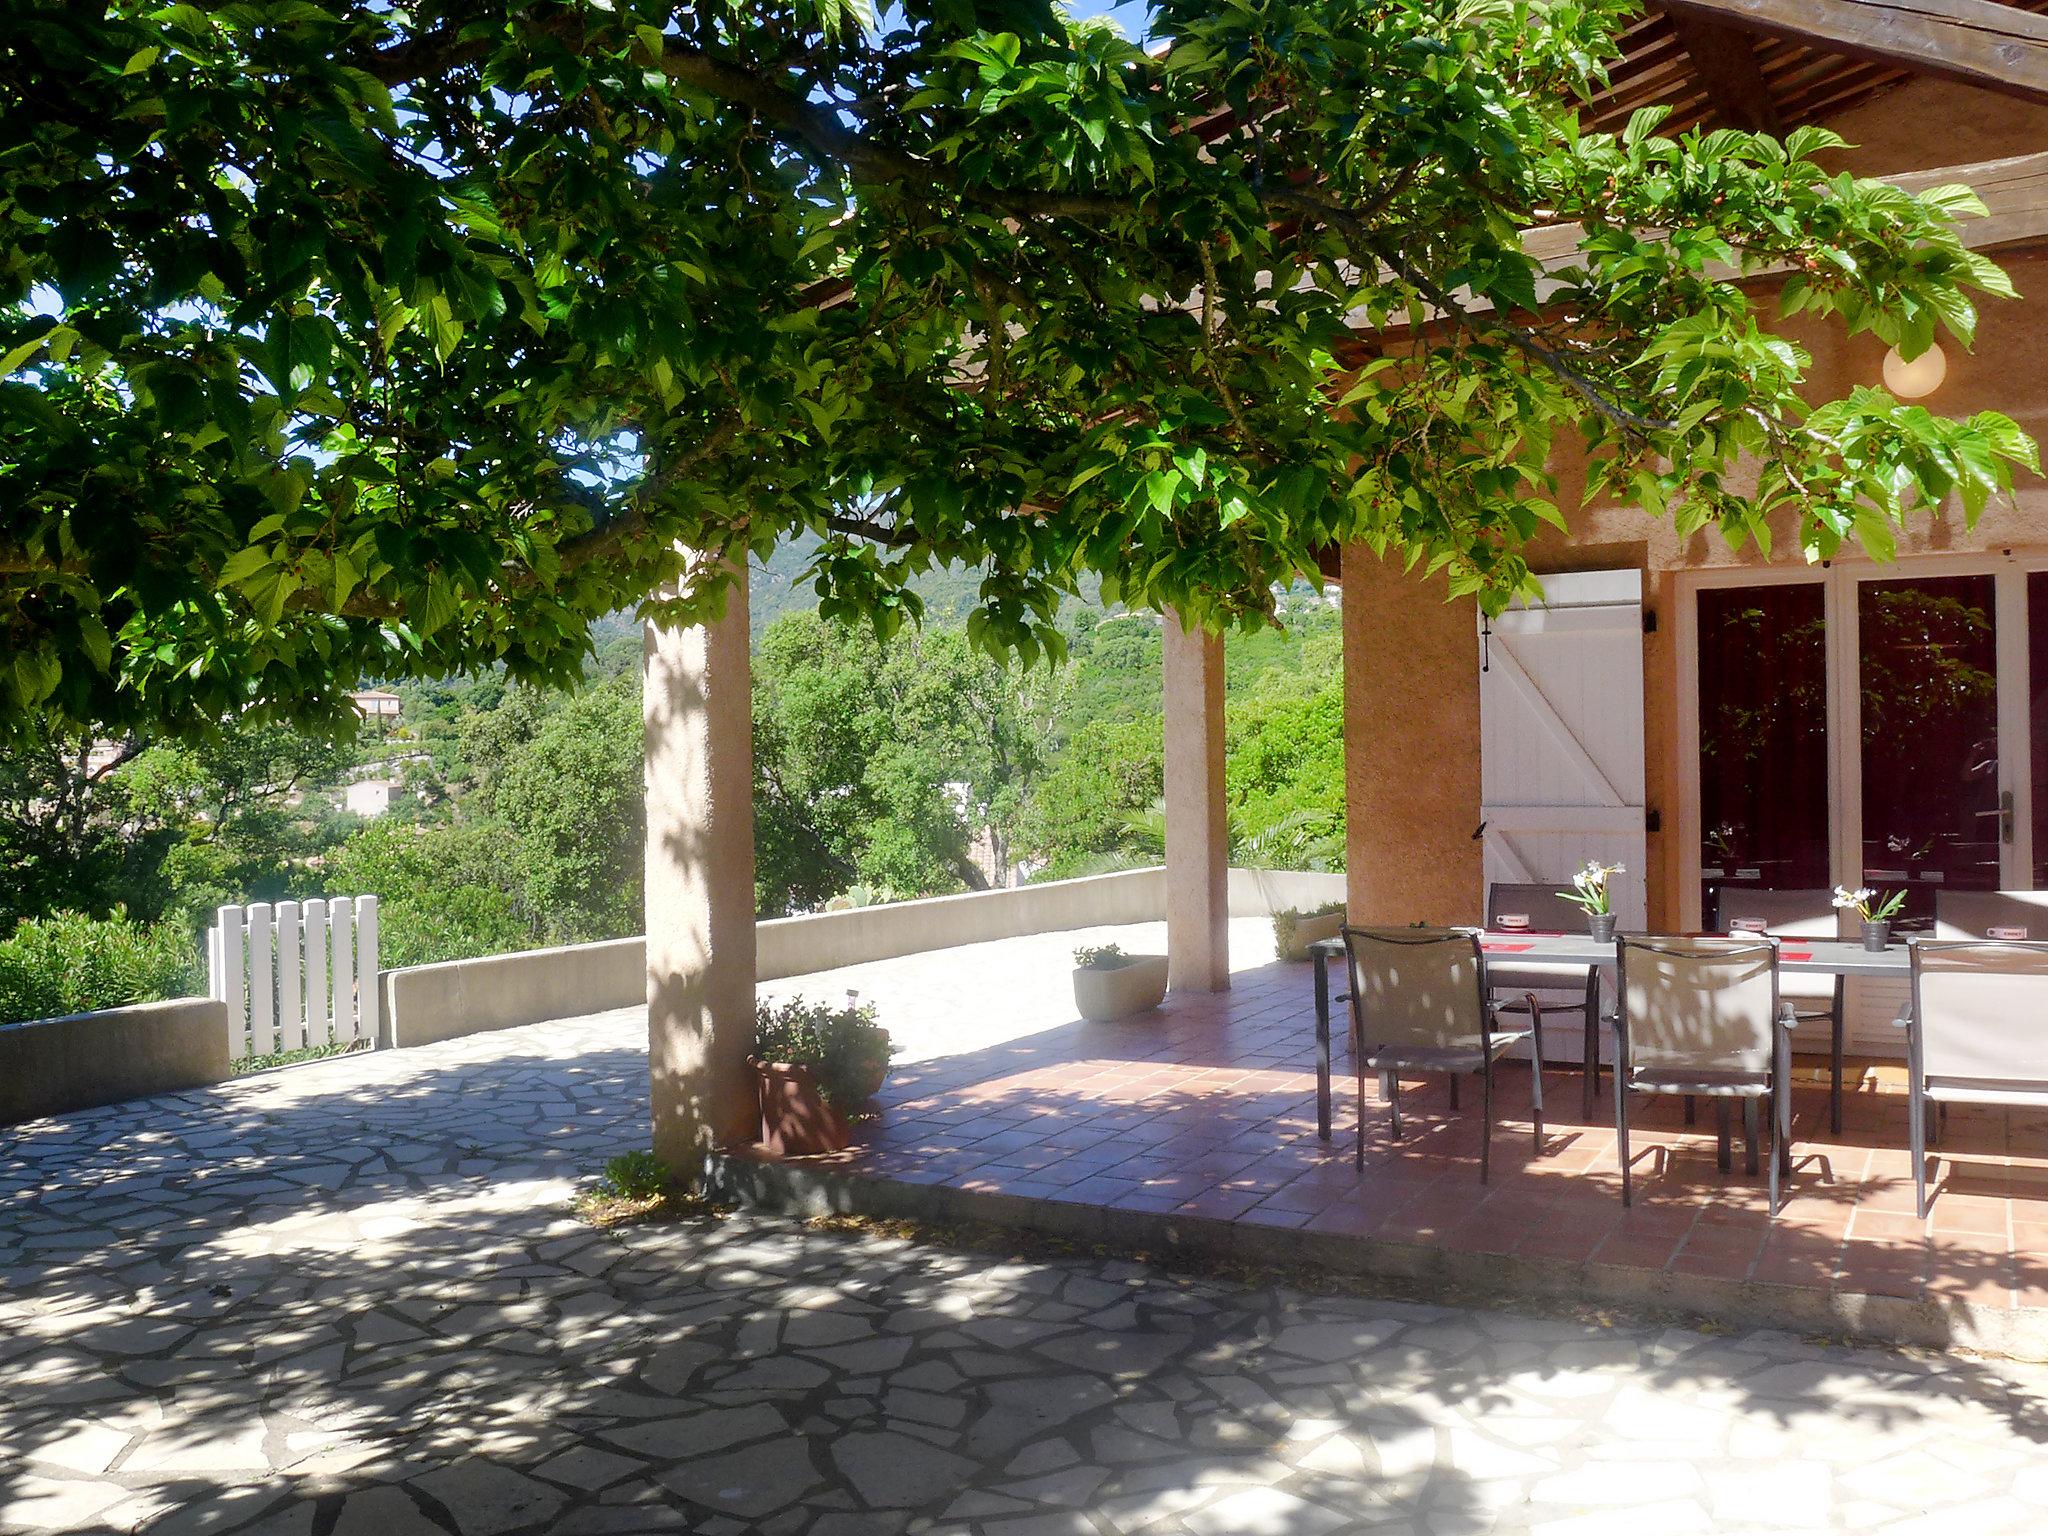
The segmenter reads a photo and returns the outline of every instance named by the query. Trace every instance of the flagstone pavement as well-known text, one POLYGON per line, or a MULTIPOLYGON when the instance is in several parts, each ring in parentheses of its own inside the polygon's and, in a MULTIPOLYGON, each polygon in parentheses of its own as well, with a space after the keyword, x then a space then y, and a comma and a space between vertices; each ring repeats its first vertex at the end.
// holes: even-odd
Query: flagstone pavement
POLYGON ((1311 1536, 1340 1531, 1403 1533, 2012 1532, 2048 1529, 2048 1373, 2029 1367, 1831 1347, 1774 1332, 1730 1336, 1645 1325, 1610 1326, 1221 1283, 1093 1257, 1012 1260, 752 1217, 597 1234, 569 1214, 572 1189, 611 1153, 645 1144, 644 1021, 630 1010, 302 1069, 0 1131, 0 1531, 260 1532, 282 1536, 500 1536, 528 1532, 984 1533, 988 1536, 1311 1536))

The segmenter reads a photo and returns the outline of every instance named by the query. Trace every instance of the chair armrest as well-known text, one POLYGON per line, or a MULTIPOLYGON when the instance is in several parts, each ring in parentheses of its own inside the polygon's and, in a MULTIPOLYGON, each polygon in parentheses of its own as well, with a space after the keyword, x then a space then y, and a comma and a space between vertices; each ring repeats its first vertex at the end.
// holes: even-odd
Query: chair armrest
POLYGON ((1901 1003, 1898 1013, 1891 1022, 1892 1027, 1902 1029, 1910 1028, 1912 1021, 1912 1002, 1908 1000, 1901 1003))
POLYGON ((1788 1030, 1796 1030, 1799 1024, 1795 1004, 1786 1000, 1780 1000, 1777 1022, 1780 1028, 1788 1030))

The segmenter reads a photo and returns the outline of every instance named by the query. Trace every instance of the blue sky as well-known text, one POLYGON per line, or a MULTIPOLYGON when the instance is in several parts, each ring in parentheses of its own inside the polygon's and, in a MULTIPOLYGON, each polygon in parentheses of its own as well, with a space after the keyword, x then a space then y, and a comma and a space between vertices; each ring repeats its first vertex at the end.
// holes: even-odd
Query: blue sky
POLYGON ((1082 16, 1111 15, 1120 22, 1126 34, 1134 41, 1143 41, 1146 24, 1146 0, 1121 0, 1121 4, 1108 0, 1069 0, 1069 8, 1072 14, 1082 16))

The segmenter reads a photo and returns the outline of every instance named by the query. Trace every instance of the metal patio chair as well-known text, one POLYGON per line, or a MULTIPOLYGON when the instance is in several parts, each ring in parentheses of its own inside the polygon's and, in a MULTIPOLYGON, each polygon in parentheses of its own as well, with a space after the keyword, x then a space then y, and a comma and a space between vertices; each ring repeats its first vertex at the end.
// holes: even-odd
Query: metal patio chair
MULTIPOLYGON (((1725 934, 1750 925, 1762 925, 1754 930, 1782 938, 1839 939, 1840 927, 1830 889, 1765 889, 1723 885, 1717 896, 1714 927, 1725 934)), ((1830 1030, 1830 1130, 1838 1135, 1842 1128, 1845 1033, 1845 977, 1781 973, 1780 997, 1792 1004, 1795 1018, 1802 1024, 1826 1022, 1830 1030)))
POLYGON ((1930 1111, 1955 1102, 2048 1109, 2048 941, 1915 940, 1910 943, 1911 999, 1900 1022, 1907 1026, 1911 1121, 1909 1131, 1919 1215, 1928 1214, 1927 1149, 1931 1138, 1930 1111))
POLYGON ((1759 1110, 1769 1104, 1773 1136, 1769 1183, 1771 1215, 1778 1211, 1781 1166, 1790 1163, 1789 1032, 1795 1020, 1779 993, 1777 941, 1766 936, 1674 935, 1621 937, 1618 941, 1618 1006, 1611 1019, 1616 1035, 1615 1088, 1617 1141, 1624 1207, 1633 1203, 1627 1106, 1632 1093, 1660 1093, 1715 1099, 1719 1110, 1721 1167, 1729 1167, 1728 1105, 1738 1100, 1743 1104, 1749 1172, 1757 1172, 1759 1110))
POLYGON ((1935 940, 1979 940, 1996 938, 2025 941, 2048 941, 2048 891, 2003 890, 1991 891, 1941 890, 1935 894, 1935 940))
POLYGON ((1543 1144, 1541 1008, 1532 994, 1525 999, 1531 1022, 1527 1029, 1502 1030, 1488 992, 1488 964, 1477 934, 1467 929, 1427 928, 1374 929, 1347 927, 1343 931, 1350 983, 1349 996, 1355 1033, 1358 1122, 1356 1164, 1363 1167, 1365 1136, 1365 1082, 1368 1072, 1387 1074, 1393 1135, 1400 1136, 1399 1073, 1448 1073, 1455 1089, 1458 1074, 1475 1071, 1481 1075, 1482 1111, 1481 1180, 1489 1180, 1494 1061, 1523 1040, 1531 1041, 1532 1105, 1535 1147, 1540 1154, 1543 1144))
MULTIPOLYGON (((1521 1014, 1527 1010, 1526 997, 1539 992, 1559 992, 1579 995, 1577 1003, 1554 1002, 1548 1005, 1548 1012, 1580 1014, 1583 1029, 1582 1114, 1591 1120, 1600 1074, 1599 1036, 1601 967, 1488 957, 1489 994, 1502 1014, 1521 1014)), ((1487 902, 1487 928, 1498 930, 1503 915, 1525 915, 1530 931, 1585 934, 1590 930, 1586 912, 1559 894, 1558 886, 1570 883, 1536 884, 1489 883, 1487 902)))

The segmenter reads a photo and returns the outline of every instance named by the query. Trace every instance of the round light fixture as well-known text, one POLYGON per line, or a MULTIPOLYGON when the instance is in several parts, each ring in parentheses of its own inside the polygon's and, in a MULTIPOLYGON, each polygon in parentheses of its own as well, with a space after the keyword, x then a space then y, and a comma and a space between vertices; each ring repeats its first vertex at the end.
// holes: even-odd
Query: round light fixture
POLYGON ((1947 366, 1945 355, 1938 344, 1930 344, 1926 350, 1912 360, 1906 360, 1895 346, 1886 353, 1882 369, 1885 386, 1900 399, 1918 399, 1930 394, 1941 385, 1946 376, 1947 366))

